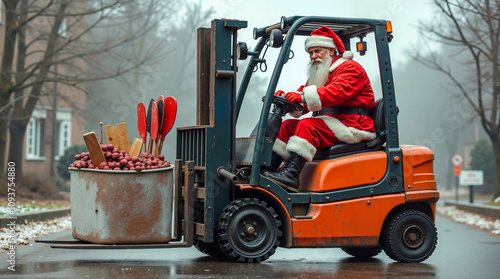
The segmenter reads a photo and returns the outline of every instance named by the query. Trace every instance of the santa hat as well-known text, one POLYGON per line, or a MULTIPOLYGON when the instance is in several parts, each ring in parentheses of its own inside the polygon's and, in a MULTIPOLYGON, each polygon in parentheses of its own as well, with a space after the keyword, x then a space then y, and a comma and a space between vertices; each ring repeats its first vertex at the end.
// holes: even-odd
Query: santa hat
POLYGON ((322 47, 338 49, 343 55, 343 58, 348 59, 352 59, 354 54, 350 51, 346 51, 345 47, 342 41, 339 36, 334 33, 330 28, 326 26, 322 26, 312 32, 305 42, 305 47, 306 53, 310 47, 322 47))

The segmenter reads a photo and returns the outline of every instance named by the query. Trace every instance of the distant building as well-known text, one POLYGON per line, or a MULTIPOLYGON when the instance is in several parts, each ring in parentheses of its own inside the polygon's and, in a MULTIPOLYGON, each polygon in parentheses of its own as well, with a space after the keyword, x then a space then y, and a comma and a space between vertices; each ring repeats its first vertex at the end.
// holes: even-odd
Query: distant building
MULTIPOLYGON (((45 176, 50 175, 52 143, 55 142, 55 157, 56 163, 59 158, 69 146, 79 143, 83 143, 84 123, 85 95, 82 91, 61 83, 53 82, 47 82, 44 89, 48 92, 53 91, 57 92, 58 96, 55 101, 52 93, 40 98, 32 114, 26 129, 24 142, 20 143, 11 143, 7 142, 7 153, 9 144, 23 144, 24 174, 30 174, 34 173, 45 176), (53 135, 53 129, 55 129, 55 138, 53 135), (55 109, 55 120, 54 117, 54 107, 55 109)), ((82 28, 81 23, 77 26, 73 25, 70 18, 64 20, 59 31, 60 36, 58 43, 63 44, 72 34, 72 28, 82 28)), ((35 36, 33 34, 45 24, 49 27, 48 20, 46 16, 45 18, 32 23, 38 28, 30 28, 26 35, 26 43, 30 44, 35 36)), ((5 25, 3 21, 5 14, 4 5, 0 1, 0 38, 4 39, 5 25)), ((71 72, 69 65, 52 66, 52 70, 56 75, 71 72)), ((30 46, 30 51, 46 48, 43 40, 39 43, 36 42, 30 46)), ((35 62, 37 58, 36 55, 29 55, 26 59, 26 65, 35 62)), ((83 36, 81 47, 85 47, 86 38, 83 36)), ((85 70, 85 62, 82 60, 79 66, 85 70)), ((0 54, 3 53, 3 44, 0 44, 0 54)), ((43 0, 35 4, 48 2, 43 0)), ((14 64, 16 60, 14 57, 14 64)))

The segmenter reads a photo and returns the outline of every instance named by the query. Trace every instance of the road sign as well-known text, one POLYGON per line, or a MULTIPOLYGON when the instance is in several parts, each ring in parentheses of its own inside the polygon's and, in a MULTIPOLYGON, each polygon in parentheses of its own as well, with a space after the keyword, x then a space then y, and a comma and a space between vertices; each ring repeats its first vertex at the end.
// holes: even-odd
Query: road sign
POLYGON ((455 165, 461 165, 463 161, 463 157, 459 154, 456 154, 452 156, 452 163, 455 165))
POLYGON ((479 186, 483 185, 483 171, 481 170, 463 170, 460 175, 459 178, 459 184, 462 186, 479 186))
POLYGON ((454 176, 460 176, 461 172, 461 165, 454 165, 453 172, 454 172, 454 176))

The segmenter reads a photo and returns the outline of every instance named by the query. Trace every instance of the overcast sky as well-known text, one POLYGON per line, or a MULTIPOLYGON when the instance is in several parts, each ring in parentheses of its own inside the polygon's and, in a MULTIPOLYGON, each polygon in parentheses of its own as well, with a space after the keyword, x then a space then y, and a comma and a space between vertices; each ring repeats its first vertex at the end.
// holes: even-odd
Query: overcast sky
MULTIPOLYGON (((367 0, 349 1, 332 1, 316 2, 312 4, 297 0, 285 1, 256 0, 252 1, 234 0, 216 0, 212 1, 203 1, 204 5, 214 7, 216 13, 211 17, 244 20, 248 21, 248 27, 238 32, 238 40, 246 42, 251 50, 257 43, 252 34, 254 27, 262 27, 274 24, 280 21, 281 16, 317 16, 350 17, 384 19, 393 21, 394 38, 390 45, 391 57, 394 69, 410 61, 411 46, 417 45, 421 43, 416 26, 420 20, 428 20, 431 16, 431 6, 428 1, 412 1, 386 0, 371 1, 367 0)), ((292 47, 295 57, 286 64, 281 75, 277 88, 286 91, 291 91, 295 90, 306 81, 306 66, 309 59, 303 47, 303 38, 296 38, 292 47)), ((379 71, 375 48, 375 44, 370 42, 368 37, 368 53, 361 58, 356 52, 354 59, 363 65, 372 81, 378 80, 379 71)), ((254 103, 252 107, 248 108, 248 95, 243 104, 242 113, 248 119, 255 109, 260 110, 261 98, 266 92, 262 92, 260 96, 252 96, 254 103)), ((266 57, 269 70, 265 74, 268 82, 279 50, 269 49, 266 57)), ((238 136, 245 136, 252 125, 242 124, 244 120, 240 118, 238 125, 238 136)), ((239 61, 239 75, 243 74, 242 68, 247 65, 248 61, 239 61)), ((380 84, 373 84, 376 97, 380 98, 380 84)), ((249 123, 255 123, 255 120, 247 119, 249 123)), ((354 47, 354 39, 350 43, 354 47)), ((253 116, 258 120, 258 115, 253 116)))
POLYGON ((431 18, 431 7, 428 0, 420 1, 383 0, 331 1, 315 2, 312 5, 310 1, 301 1, 297 0, 281 1, 257 0, 252 1, 234 0, 215 0, 213 1, 205 1, 215 8, 214 18, 226 18, 244 20, 248 21, 248 28, 240 30, 239 35, 239 39, 247 41, 250 46, 254 46, 252 35, 252 31, 254 27, 261 27, 279 22, 281 16, 292 16, 296 15, 311 16, 356 17, 392 20, 393 25, 395 39, 391 45, 391 50, 393 63, 403 62, 408 60, 408 46, 420 43, 416 27, 419 20, 425 20, 431 18))

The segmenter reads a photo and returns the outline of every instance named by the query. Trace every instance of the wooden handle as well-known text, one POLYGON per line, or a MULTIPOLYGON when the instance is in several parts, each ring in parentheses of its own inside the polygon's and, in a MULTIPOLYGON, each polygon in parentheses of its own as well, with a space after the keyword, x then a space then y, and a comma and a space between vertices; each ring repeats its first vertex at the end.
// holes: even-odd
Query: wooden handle
POLYGON ((92 131, 83 135, 83 137, 93 163, 95 166, 99 166, 101 162, 106 162, 106 160, 97 137, 96 133, 92 131))
POLYGON ((103 144, 103 122, 100 122, 100 144, 103 144))
POLYGON ((161 140, 160 143, 158 153, 158 155, 161 154, 162 149, 163 145, 163 142, 165 141, 161 140))
POLYGON ((153 146, 154 142, 152 138, 150 136, 149 143, 149 144, 147 152, 151 154, 153 151, 153 146))
POLYGON ((134 138, 132 146, 130 149, 129 155, 132 157, 139 157, 139 156, 141 152, 143 140, 139 138, 134 138))
POLYGON ((155 144, 154 153, 154 157, 157 158, 159 154, 159 148, 158 144, 159 145, 157 141, 155 144))

